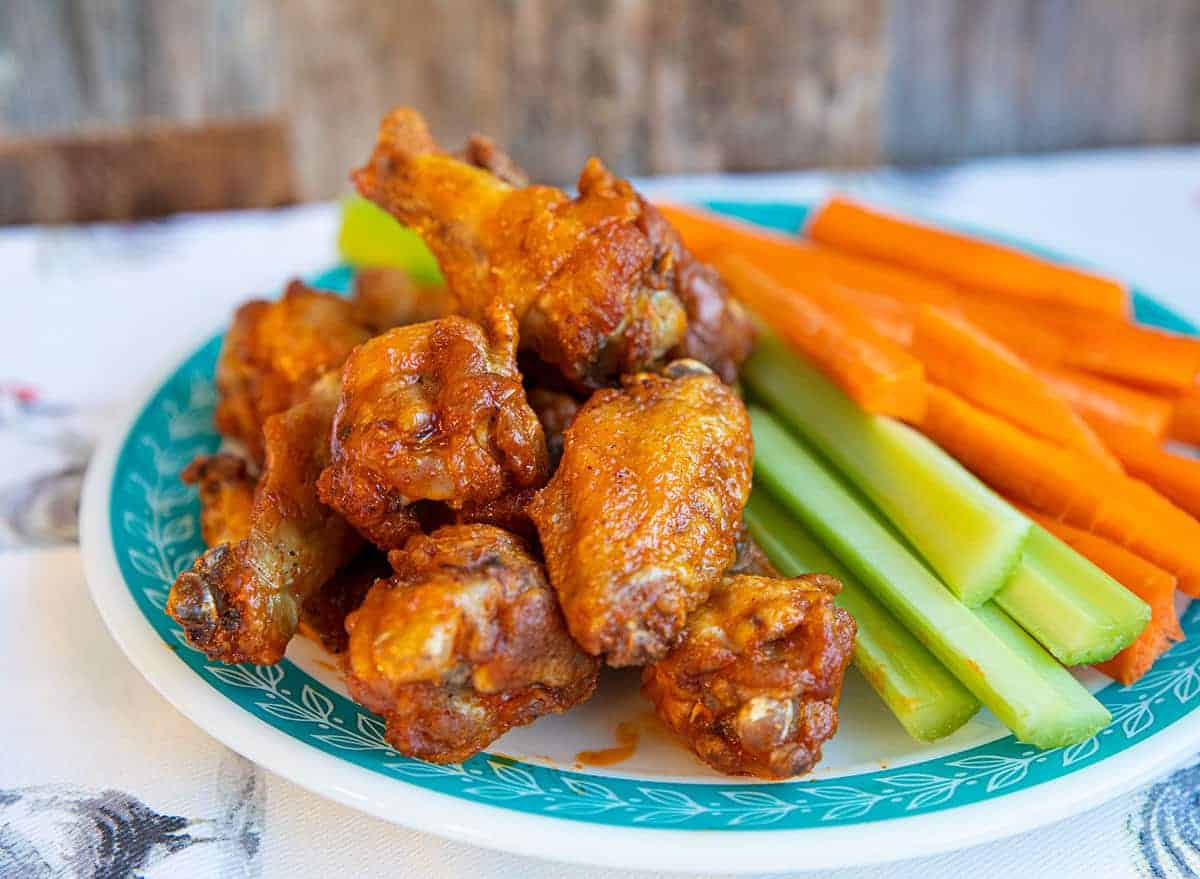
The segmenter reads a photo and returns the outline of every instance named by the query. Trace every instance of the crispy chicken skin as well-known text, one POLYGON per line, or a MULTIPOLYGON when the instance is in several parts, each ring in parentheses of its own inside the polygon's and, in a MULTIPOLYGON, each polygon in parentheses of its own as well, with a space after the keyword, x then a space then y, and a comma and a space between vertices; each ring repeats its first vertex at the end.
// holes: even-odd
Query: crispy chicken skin
POLYGON ((246 662, 269 664, 279 661, 295 631, 301 604, 355 554, 361 542, 347 522, 319 501, 314 483, 329 457, 330 428, 338 397, 338 374, 332 372, 316 383, 304 401, 268 419, 264 427, 266 466, 254 499, 248 536, 238 542, 217 545, 205 552, 172 586, 166 611, 182 626, 189 642, 213 659, 231 663, 246 662))
POLYGON ((207 548, 224 543, 235 543, 248 535, 257 480, 251 473, 245 459, 227 452, 197 457, 183 470, 180 477, 184 483, 197 485, 201 509, 200 516, 201 536, 207 548))
POLYGON ((681 635, 687 615, 704 602, 734 558, 742 511, 750 490, 753 444, 746 410, 730 388, 700 364, 684 360, 667 367, 670 375, 642 374, 626 378, 623 388, 597 391, 579 411, 566 433, 562 460, 550 483, 538 493, 527 510, 537 529, 551 582, 557 591, 571 633, 584 650, 616 666, 640 665, 662 658, 681 635))
POLYGON ((528 186, 530 182, 526 173, 515 161, 490 138, 477 134, 471 134, 461 151, 456 155, 467 163, 487 171, 502 181, 514 187, 528 186))
POLYGON ((660 262, 669 268, 670 286, 686 311, 687 325, 685 336, 668 354, 669 358, 697 360, 707 365, 727 383, 732 384, 736 381, 741 363, 750 355, 757 334, 748 313, 731 295, 716 269, 694 257, 683 244, 677 232, 654 206, 643 201, 639 224, 659 255, 660 262))
POLYGON ((351 303, 333 294, 314 290, 297 281, 292 281, 281 299, 271 302, 254 300, 239 308, 224 341, 215 372, 219 398, 214 417, 219 432, 243 442, 257 463, 264 458, 263 426, 267 418, 303 400, 313 382, 323 374, 340 366, 353 348, 365 341, 371 334, 355 321, 351 303))
POLYGON ((454 513, 453 520, 455 524, 488 524, 511 532, 534 544, 537 540, 537 532, 528 516, 527 509, 536 493, 536 489, 526 488, 510 491, 496 498, 482 502, 468 503, 454 513))
POLYGON ((528 404, 515 363, 512 318, 504 309, 497 309, 488 334, 477 324, 459 315, 391 330, 358 347, 344 366, 342 394, 333 426, 331 462, 319 481, 320 496, 381 549, 399 548, 420 527, 412 503, 419 500, 441 501, 454 510, 495 499, 513 490, 541 486, 547 477, 547 457, 542 427, 528 404))
POLYGON ((456 303, 445 285, 418 284, 402 269, 391 267, 364 267, 356 270, 351 305, 353 319, 373 333, 380 333, 391 328, 438 319, 454 312, 456 303))
POLYGON ((317 590, 308 597, 301 609, 301 633, 320 642, 327 651, 336 654, 344 653, 348 646, 348 635, 344 624, 348 615, 360 606, 375 580, 388 578, 392 572, 385 554, 373 546, 367 545, 317 590))
MULTIPOLYGON (((360 192, 421 234, 434 253, 464 315, 477 319, 497 300, 512 308, 519 322, 521 345, 534 351, 578 386, 592 388, 614 383, 619 375, 648 367, 684 340, 687 311, 676 291, 678 238, 648 234, 647 206, 628 184, 612 175, 597 159, 590 159, 580 175, 577 198, 549 186, 514 187, 497 175, 450 156, 438 147, 420 114, 401 107, 383 119, 373 156, 353 177, 360 192)), ((664 223, 657 223, 657 234, 670 230, 664 223)))
POLYGON ((743 522, 739 530, 736 545, 736 555, 733 563, 726 572, 726 576, 743 574, 761 577, 776 578, 781 576, 743 522))
POLYGON ((597 683, 598 662, 580 651, 566 632, 555 596, 540 565, 520 538, 488 525, 449 526, 411 539, 404 549, 389 554, 396 574, 375 584, 361 607, 348 618, 347 684, 352 697, 387 720, 386 739, 401 753, 436 763, 458 762, 476 753, 512 727, 527 724, 544 714, 561 712, 590 698, 597 683))
POLYGON ((838 706, 845 668, 850 660, 856 629, 852 616, 832 604, 841 583, 825 575, 808 575, 792 579, 773 579, 751 576, 724 577, 706 604, 690 617, 682 640, 664 659, 643 669, 642 691, 655 705, 659 717, 706 763, 722 773, 776 779, 805 774, 820 760, 822 744, 836 733, 838 706))
POLYGON ((562 455, 565 431, 577 414, 581 404, 574 396, 566 392, 538 387, 527 388, 527 395, 529 403, 542 425, 546 440, 551 472, 556 470, 562 455))

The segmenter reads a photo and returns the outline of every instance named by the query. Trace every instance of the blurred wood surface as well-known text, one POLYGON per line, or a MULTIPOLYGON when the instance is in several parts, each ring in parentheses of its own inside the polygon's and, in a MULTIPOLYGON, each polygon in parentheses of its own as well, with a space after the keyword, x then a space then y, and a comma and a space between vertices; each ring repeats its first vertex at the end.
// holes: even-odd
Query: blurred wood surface
POLYGON ((76 219, 221 206, 273 204, 290 197, 325 198, 347 190, 346 173, 367 154, 379 116, 397 102, 419 106, 448 145, 476 130, 496 136, 538 179, 569 183, 592 152, 623 173, 772 169, 885 162, 924 163, 988 153, 1191 140, 1200 137, 1200 0, 586 0, 0 0, 0 221, 76 219), (162 186, 164 131, 198 145, 183 165, 197 180, 162 186), (88 156, 86 174, 45 153, 50 142, 54 156, 88 156), (258 166, 261 181, 240 169, 258 166))
POLYGON ((181 210, 192 211, 279 206, 296 200, 286 125, 278 119, 211 123, 199 128, 175 124, 157 123, 132 130, 116 130, 80 138, 61 135, 0 141, 0 218, 16 223, 121 220, 158 216, 181 210))
POLYGON ((897 163, 924 163, 985 154, 1189 141, 1200 138, 1200 0, 893 0, 886 39, 891 55, 884 102, 883 155, 897 163))

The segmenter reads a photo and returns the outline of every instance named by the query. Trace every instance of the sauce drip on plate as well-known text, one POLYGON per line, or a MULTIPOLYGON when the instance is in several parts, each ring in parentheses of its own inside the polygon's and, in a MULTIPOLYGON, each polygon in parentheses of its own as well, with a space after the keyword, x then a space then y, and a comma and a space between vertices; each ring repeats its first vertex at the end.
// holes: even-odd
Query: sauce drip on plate
POLYGON ((609 766, 622 762, 632 757, 636 750, 640 736, 638 728, 635 724, 628 722, 622 722, 617 725, 615 737, 618 744, 614 747, 597 750, 587 750, 577 753, 575 760, 583 765, 600 767, 609 766))

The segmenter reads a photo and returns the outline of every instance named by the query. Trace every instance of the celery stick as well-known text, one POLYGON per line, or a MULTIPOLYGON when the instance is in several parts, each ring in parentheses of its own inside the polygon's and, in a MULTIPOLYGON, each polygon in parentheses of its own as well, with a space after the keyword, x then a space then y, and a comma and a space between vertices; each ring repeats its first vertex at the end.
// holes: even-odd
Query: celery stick
POLYGON ((400 224, 389 214, 369 201, 358 196, 351 196, 342 202, 342 221, 338 236, 338 248, 343 260, 356 266, 389 266, 404 269, 419 283, 442 283, 442 278, 436 259, 416 232, 400 224))
POLYGON ((795 519, 761 487, 752 493, 744 513, 749 530, 774 564, 786 577, 815 572, 831 574, 843 583, 835 602, 854 616, 858 629, 853 656, 854 664, 906 730, 915 739, 932 742, 957 730, 979 710, 980 702, 857 581, 850 573, 813 539, 795 519))
POLYGON ((1151 610, 1147 604, 1073 549, 1035 524, 1020 564, 1011 579, 995 596, 995 602, 1065 665, 1089 664, 1106 660, 1133 642, 1149 622, 1151 610))
POLYGON ((1022 642, 1018 651, 1009 640, 996 634, 984 618, 967 608, 800 442, 766 411, 754 406, 750 408, 756 451, 756 474, 775 496, 813 532, 877 599, 1021 740, 1045 748, 1082 740, 1096 731, 1096 718, 1104 713, 1077 682, 1074 687, 1045 677, 1043 665, 1053 661, 1022 642))
POLYGON ((742 375, 754 394, 819 451, 875 505, 961 600, 974 608, 992 597, 1006 582, 1018 564, 1031 523, 934 444, 910 428, 894 420, 865 413, 819 372, 793 353, 778 339, 764 338, 745 365, 742 375))
POLYGON ((1061 730, 1058 745, 1065 745, 1085 740, 1107 725, 1111 719, 1109 712, 1076 680, 1068 670, 1056 661, 1026 632, 998 608, 993 601, 974 612, 995 635, 1007 644, 1012 651, 1036 669, 1041 678, 1051 684, 1070 706, 1077 725, 1073 728, 1061 730))

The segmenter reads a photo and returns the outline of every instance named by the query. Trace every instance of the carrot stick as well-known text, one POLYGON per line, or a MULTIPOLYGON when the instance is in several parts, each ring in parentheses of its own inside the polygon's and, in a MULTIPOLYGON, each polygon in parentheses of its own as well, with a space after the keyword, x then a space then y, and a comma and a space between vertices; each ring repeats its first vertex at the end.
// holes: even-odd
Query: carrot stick
POLYGON ((1121 381, 1180 393, 1193 387, 1200 372, 1200 340, 1080 310, 1037 304, 1022 305, 1000 300, 985 300, 963 296, 958 305, 973 322, 1019 352, 1046 362, 1063 364, 1121 381))
POLYGON ((1167 398, 1067 367, 1042 365, 1033 367, 1058 395, 1098 431, 1116 430, 1141 436, 1155 442, 1161 441, 1166 435, 1172 412, 1172 404, 1167 398))
POLYGON ((1129 296, 1123 285, 1111 279, 1051 262, 1008 247, 879 212, 837 196, 825 203, 808 226, 808 236, 817 242, 886 262, 901 265, 971 289, 1031 301, 1061 304, 1120 317, 1129 314, 1129 296))
POLYGON ((911 348, 915 330, 915 311, 914 307, 897 299, 851 287, 845 287, 835 283, 837 294, 847 305, 855 309, 881 336, 905 348, 911 348))
POLYGON ((1092 458, 1031 435, 999 417, 977 408, 941 386, 928 384, 926 417, 918 426, 923 432, 996 490, 1050 516, 1112 540, 1177 576, 1180 588, 1190 595, 1200 595, 1200 561, 1193 548, 1200 545, 1200 524, 1142 482, 1107 469, 1092 458))
MULTIPOLYGON (((1143 326, 1091 311, 997 296, 985 296, 897 266, 817 244, 803 242, 699 210, 661 204, 660 209, 680 233, 686 243, 702 259, 712 260, 719 252, 736 251, 785 285, 802 287, 817 278, 831 281, 848 290, 889 297, 903 303, 945 305, 961 309, 973 322, 1020 355, 1045 363, 1069 366, 1127 382, 1176 392, 1190 390, 1200 372, 1200 340, 1143 326)), ((901 328, 892 312, 877 309, 871 314, 894 332, 901 328)), ((1198 410, 1195 435, 1200 443, 1200 414, 1198 410)))
POLYGON ((821 276, 840 285, 865 292, 885 295, 912 304, 952 304, 961 295, 955 288, 942 282, 886 263, 878 262, 776 233, 705 211, 668 204, 657 204, 658 209, 674 227, 690 250, 702 259, 711 261, 720 252, 733 249, 766 271, 770 271, 783 283, 797 284, 814 276, 821 276))
POLYGON ((768 231, 748 223, 721 216, 711 211, 663 202, 655 202, 655 206, 680 236, 685 246, 701 259, 708 259, 716 251, 732 244, 734 248, 742 252, 746 251, 742 236, 752 239, 761 238, 786 242, 788 237, 780 233, 768 231))
POLYGON ((1152 622, 1131 645, 1118 653, 1111 659, 1092 666, 1097 670, 1125 686, 1129 686, 1142 678, 1151 668, 1156 661, 1174 645, 1172 641, 1161 628, 1152 622))
POLYGON ((1200 389, 1193 389, 1176 398, 1172 403, 1172 412, 1167 431, 1170 438, 1186 443, 1200 446, 1200 389))
POLYGON ((730 252, 721 256, 716 263, 736 297, 769 322, 770 326, 807 357, 867 412, 889 415, 909 421, 919 420, 924 414, 924 371, 920 363, 903 349, 879 335, 852 307, 847 306, 827 284, 806 285, 803 291, 780 284, 739 254, 730 252))
POLYGON ((1117 429, 1103 431, 1104 441, 1123 464, 1127 473, 1151 486, 1193 517, 1200 517, 1200 460, 1169 452, 1156 443, 1142 436, 1117 429))
POLYGON ((1174 642, 1185 639, 1175 608, 1176 577, 1110 541, 1038 514, 1030 513, 1040 524, 1087 558, 1151 606, 1151 621, 1134 642, 1109 660, 1094 665, 1096 669, 1127 686, 1139 680, 1174 642))
POLYGON ((917 308, 911 352, 922 362, 929 378, 973 403, 1001 416, 1034 435, 1095 458, 1110 468, 1120 467, 1085 422, 1021 358, 961 317, 943 308, 926 305, 917 308))

